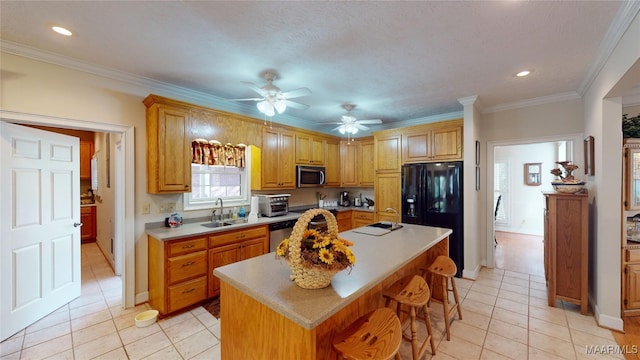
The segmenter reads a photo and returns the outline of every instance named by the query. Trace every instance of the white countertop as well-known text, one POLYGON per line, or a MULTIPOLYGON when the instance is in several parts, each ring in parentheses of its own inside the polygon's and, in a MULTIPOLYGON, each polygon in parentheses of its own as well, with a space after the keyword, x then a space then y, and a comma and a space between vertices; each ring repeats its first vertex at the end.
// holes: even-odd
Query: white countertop
POLYGON ((218 268, 214 270, 214 275, 248 295, 305 328, 312 329, 395 272, 452 233, 450 229, 404 224, 402 228, 381 236, 375 236, 357 233, 353 231, 341 232, 340 236, 354 243, 352 250, 356 256, 357 261, 351 272, 347 270, 338 273, 328 288, 311 290, 299 288, 290 278, 291 271, 285 259, 277 259, 274 252, 218 268))
POLYGON ((287 215, 274 217, 259 217, 256 222, 250 223, 249 222, 245 223, 223 226, 215 228, 209 228, 201 225, 211 222, 208 221, 188 223, 176 228, 172 228, 161 226, 149 228, 146 229, 146 234, 153 237, 156 239, 165 241, 174 239, 213 233, 231 230, 236 230, 247 227, 262 225, 289 220, 294 220, 301 216, 301 213, 293 212, 289 212, 287 215))

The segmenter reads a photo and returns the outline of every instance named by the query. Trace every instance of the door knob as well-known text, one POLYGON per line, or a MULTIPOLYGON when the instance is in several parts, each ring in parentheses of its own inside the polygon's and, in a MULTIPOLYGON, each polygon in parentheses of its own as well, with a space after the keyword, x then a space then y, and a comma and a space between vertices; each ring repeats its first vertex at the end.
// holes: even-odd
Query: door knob
POLYGON ((74 227, 76 227, 83 226, 83 223, 74 223, 74 227))

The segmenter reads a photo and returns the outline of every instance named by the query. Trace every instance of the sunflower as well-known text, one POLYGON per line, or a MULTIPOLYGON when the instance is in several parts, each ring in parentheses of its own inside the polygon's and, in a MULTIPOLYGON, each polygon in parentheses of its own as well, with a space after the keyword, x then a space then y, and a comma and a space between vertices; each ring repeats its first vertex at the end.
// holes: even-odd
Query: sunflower
POLYGON ((287 253, 289 244, 289 238, 285 239, 277 246, 276 253, 279 256, 283 256, 287 253))
POLYGON ((332 264, 334 259, 334 255, 329 251, 326 249, 320 249, 319 254, 320 260, 325 263, 330 265, 332 264))
POLYGON ((323 248, 327 247, 327 245, 331 244, 331 238, 330 238, 327 236, 323 237, 316 237, 315 241, 314 239, 313 242, 313 248, 316 249, 323 248))

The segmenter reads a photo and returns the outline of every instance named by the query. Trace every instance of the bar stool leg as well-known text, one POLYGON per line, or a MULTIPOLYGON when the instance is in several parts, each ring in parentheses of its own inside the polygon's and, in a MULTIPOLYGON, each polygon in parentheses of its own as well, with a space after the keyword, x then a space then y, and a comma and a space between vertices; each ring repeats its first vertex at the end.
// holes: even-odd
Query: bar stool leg
POLYGON ((425 322, 427 330, 427 333, 429 337, 432 355, 436 355, 435 345, 432 328, 432 324, 430 319, 429 310, 427 305, 423 305, 423 311, 425 318, 425 322))
POLYGON ((462 320, 461 308, 458 295, 457 289, 455 285, 454 280, 455 279, 451 278, 451 283, 454 296, 455 302, 457 308, 458 316, 459 314, 459 319, 462 320))
POLYGON ((442 300, 444 312, 445 327, 447 336, 447 340, 450 341, 450 337, 449 308, 448 291, 448 287, 447 278, 443 276, 441 276, 442 281, 443 297, 443 302, 442 300))
POLYGON ((415 307, 411 305, 410 310, 411 323, 410 321, 411 328, 412 338, 411 337, 412 352, 413 359, 418 359, 419 352, 418 345, 417 335, 416 314, 415 307))

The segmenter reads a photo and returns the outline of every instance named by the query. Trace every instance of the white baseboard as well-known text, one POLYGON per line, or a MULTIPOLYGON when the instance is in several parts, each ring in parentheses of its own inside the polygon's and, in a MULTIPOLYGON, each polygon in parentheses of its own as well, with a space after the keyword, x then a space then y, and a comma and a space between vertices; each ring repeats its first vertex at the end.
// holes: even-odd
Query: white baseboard
POLYGON ((470 279, 475 280, 478 278, 479 272, 481 268, 481 265, 478 265, 475 269, 471 270, 463 269, 463 277, 466 278, 470 279))
POLYGON ((624 330, 624 323, 621 317, 616 318, 612 316, 601 314, 597 306, 594 306, 595 317, 597 322, 599 326, 618 331, 623 332, 624 330))
POLYGON ((146 292, 140 293, 135 295, 135 304, 138 305, 149 301, 149 295, 148 291, 144 291, 146 292))

